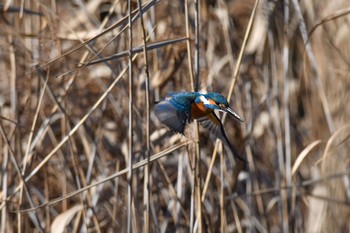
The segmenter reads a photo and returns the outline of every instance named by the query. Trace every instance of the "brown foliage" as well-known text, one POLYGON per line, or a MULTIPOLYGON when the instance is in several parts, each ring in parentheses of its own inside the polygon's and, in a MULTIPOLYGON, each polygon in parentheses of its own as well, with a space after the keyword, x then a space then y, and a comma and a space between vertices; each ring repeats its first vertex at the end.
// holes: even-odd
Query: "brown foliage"
POLYGON ((77 231, 126 232, 130 222, 133 232, 187 232, 191 231, 220 232, 349 232, 350 210, 350 159, 349 152, 350 86, 349 1, 284 1, 260 1, 256 14, 252 15, 255 0, 200 1, 198 13, 194 1, 158 1, 142 2, 144 9, 142 25, 139 15, 138 1, 132 1, 133 16, 137 16, 130 27, 128 20, 128 1, 23 1, 16 0, 0 4, 0 132, 0 160, 1 166, 0 181, 1 213, 0 232, 31 232, 35 231, 70 232, 77 231), (195 124, 189 126, 186 136, 175 135, 159 123, 153 112, 153 102, 173 91, 191 91, 196 82, 201 92, 214 91, 230 96, 230 86, 234 83, 233 97, 229 96, 231 105, 246 121, 239 125, 229 116, 225 121, 225 128, 230 139, 249 160, 249 164, 237 166, 236 161, 213 142, 207 132, 199 126, 199 137, 195 124), (130 34, 129 27, 132 31, 133 56, 132 73, 128 72, 130 34), (131 153, 134 166, 133 173, 128 173, 131 153), (109 61, 100 60, 113 55, 119 56, 109 61), (133 140, 132 151, 129 147, 131 130, 133 140), (145 41, 147 45, 147 61, 143 50, 145 41), (251 28, 249 22, 251 16, 254 20, 251 28), (196 48, 197 28, 199 44, 196 48), (238 59, 243 47, 243 58, 238 59), (148 36, 144 41, 143 29, 148 36), (233 75, 239 66, 238 76, 233 75), (195 17, 199 13, 199 25, 195 17), (133 116, 130 123, 130 110, 133 116))

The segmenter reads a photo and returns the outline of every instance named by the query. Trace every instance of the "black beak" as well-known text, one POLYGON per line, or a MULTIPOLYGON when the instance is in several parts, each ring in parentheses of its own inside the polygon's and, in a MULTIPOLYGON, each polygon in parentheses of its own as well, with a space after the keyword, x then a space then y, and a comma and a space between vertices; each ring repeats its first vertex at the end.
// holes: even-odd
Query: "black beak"
POLYGON ((235 112, 229 107, 225 109, 220 109, 224 112, 226 112, 233 116, 234 118, 241 122, 244 122, 243 118, 242 118, 235 112))

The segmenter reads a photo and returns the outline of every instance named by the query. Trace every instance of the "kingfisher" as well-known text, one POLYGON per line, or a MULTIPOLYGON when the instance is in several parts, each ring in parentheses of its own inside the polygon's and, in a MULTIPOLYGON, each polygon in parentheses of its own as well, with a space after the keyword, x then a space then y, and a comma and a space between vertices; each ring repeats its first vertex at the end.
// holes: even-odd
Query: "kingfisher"
POLYGON ((244 121, 238 114, 231 109, 228 102, 225 97, 220 94, 215 92, 211 92, 204 94, 197 92, 174 92, 169 94, 161 100, 155 102, 155 113, 161 123, 162 123, 177 133, 184 134, 184 130, 187 123, 189 123, 196 119, 215 136, 221 140, 231 151, 236 157, 242 161, 247 162, 240 154, 236 148, 229 142, 222 123, 215 113, 215 110, 228 113, 240 122, 244 121))

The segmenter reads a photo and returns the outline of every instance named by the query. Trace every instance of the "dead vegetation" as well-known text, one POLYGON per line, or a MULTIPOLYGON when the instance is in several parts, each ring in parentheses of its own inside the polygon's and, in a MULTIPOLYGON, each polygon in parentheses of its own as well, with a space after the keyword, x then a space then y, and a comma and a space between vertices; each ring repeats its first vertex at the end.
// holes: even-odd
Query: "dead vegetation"
POLYGON ((0 117, 1 209, 0 232, 350 232, 350 210, 350 124, 350 42, 350 5, 348 1, 276 1, 260 0, 256 8, 254 0, 202 1, 101 1, 21 1, 17 0, 0 3, 0 117), (153 113, 153 103, 171 91, 217 91, 229 97, 231 105, 246 121, 238 125, 230 116, 225 119, 225 127, 229 137, 250 162, 245 165, 237 164, 199 125, 199 135, 195 124, 189 126, 186 137, 174 134, 160 124, 153 113))

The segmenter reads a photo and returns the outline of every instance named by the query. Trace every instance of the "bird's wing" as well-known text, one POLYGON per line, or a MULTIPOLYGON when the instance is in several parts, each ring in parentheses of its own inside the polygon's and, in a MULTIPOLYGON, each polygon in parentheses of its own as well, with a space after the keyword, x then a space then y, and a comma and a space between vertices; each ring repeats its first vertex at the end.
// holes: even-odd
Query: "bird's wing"
POLYGON ((160 121, 165 125, 176 132, 183 134, 186 123, 188 120, 188 114, 186 114, 186 112, 177 110, 177 107, 168 100, 164 100, 159 102, 155 105, 155 113, 160 121))
POLYGON ((198 120, 203 126, 203 127, 207 128, 210 132, 215 138, 219 138, 224 144, 225 148, 230 150, 237 158, 244 162, 247 162, 240 154, 238 150, 235 146, 231 144, 227 137, 222 124, 220 120, 213 111, 212 113, 198 120))

